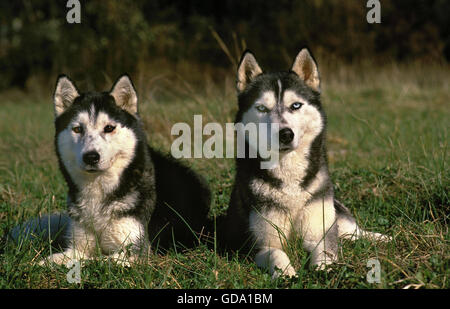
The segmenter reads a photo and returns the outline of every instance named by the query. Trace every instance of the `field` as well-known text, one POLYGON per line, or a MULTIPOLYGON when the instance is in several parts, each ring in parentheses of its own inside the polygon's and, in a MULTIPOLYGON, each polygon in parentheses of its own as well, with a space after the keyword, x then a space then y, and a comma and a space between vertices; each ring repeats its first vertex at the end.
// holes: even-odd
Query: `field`
MULTIPOLYGON (((66 278, 68 269, 63 266, 45 268, 35 265, 35 261, 49 254, 49 243, 24 242, 17 246, 3 244, 0 260, 0 288, 369 288, 450 288, 450 235, 448 229, 450 209, 450 174, 448 164, 448 135, 450 114, 449 67, 402 66, 388 65, 382 68, 351 67, 340 70, 329 68, 323 70, 323 101, 328 117, 328 142, 330 166, 337 197, 352 210, 361 226, 369 230, 390 234, 394 240, 388 244, 372 243, 366 240, 342 243, 338 262, 327 272, 315 272, 308 267, 308 255, 295 243, 289 245, 289 254, 298 272, 298 278, 272 280, 267 272, 258 268, 249 257, 219 255, 202 245, 190 251, 173 250, 163 255, 155 255, 148 264, 124 268, 105 261, 90 261, 81 268, 81 284, 69 283, 66 278), (381 266, 381 283, 371 283, 366 280, 368 259, 377 259, 381 266)), ((50 97, 8 94, 0 97, 0 238, 15 225, 39 214, 65 209, 66 187, 58 168, 53 143, 53 108, 50 97)), ((175 137, 170 135, 171 126, 178 121, 193 124, 193 114, 203 114, 203 122, 232 123, 237 108, 232 75, 219 82, 205 76, 205 85, 198 86, 183 79, 181 72, 173 84, 169 82, 173 76, 138 77, 136 83, 140 97, 141 116, 144 120, 150 144, 167 152, 175 137)), ((234 161, 230 159, 184 160, 208 180, 214 193, 213 213, 220 213, 227 208, 234 174, 234 161)))

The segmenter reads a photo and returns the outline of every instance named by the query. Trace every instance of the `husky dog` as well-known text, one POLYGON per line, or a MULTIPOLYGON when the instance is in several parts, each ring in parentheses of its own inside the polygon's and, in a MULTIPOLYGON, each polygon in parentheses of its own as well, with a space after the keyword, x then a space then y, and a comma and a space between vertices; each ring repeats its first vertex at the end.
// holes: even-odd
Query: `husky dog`
MULTIPOLYGON (((41 265, 48 261, 64 264, 73 259, 91 259, 99 252, 121 263, 129 264, 142 254, 148 254, 151 240, 166 248, 174 240, 188 246, 197 240, 192 231, 201 231, 207 220, 210 203, 210 192, 203 179, 184 166, 150 148, 138 112, 138 101, 135 89, 130 79, 126 74, 118 79, 109 92, 93 92, 81 93, 67 76, 59 76, 54 94, 55 128, 55 146, 60 168, 68 186, 67 200, 69 220, 57 215, 43 217, 44 229, 53 224, 45 224, 46 219, 51 220, 55 218, 68 224, 63 229, 66 251, 56 253, 41 261, 41 265)), ((42 230, 34 220, 31 230, 42 230)))
POLYGON ((235 123, 278 123, 279 153, 278 165, 271 169, 260 169, 261 157, 236 159, 237 171, 229 208, 221 229, 220 239, 231 249, 249 249, 252 243, 244 244, 246 234, 256 248, 256 262, 258 266, 268 268, 275 278, 281 274, 293 277, 296 273, 283 249, 287 240, 300 236, 303 246, 311 255, 310 264, 323 268, 337 259, 338 237, 355 239, 361 237, 383 240, 389 240, 387 236, 362 230, 356 223, 354 218, 346 207, 334 199, 332 182, 329 175, 325 142, 326 118, 320 99, 320 79, 317 65, 307 49, 302 49, 297 56, 290 70, 286 72, 264 73, 252 53, 248 51, 243 54, 237 72, 238 109, 235 123))

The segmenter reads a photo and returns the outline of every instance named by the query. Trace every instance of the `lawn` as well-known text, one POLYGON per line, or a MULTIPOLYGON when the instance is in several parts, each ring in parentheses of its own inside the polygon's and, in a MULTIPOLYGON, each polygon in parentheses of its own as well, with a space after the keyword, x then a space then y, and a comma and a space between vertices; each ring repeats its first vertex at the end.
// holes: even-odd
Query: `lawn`
MULTIPOLYGON (((295 243, 289 246, 289 254, 298 272, 298 278, 272 280, 266 271, 258 268, 250 257, 219 255, 202 245, 189 251, 174 250, 153 257, 148 264, 124 268, 106 261, 91 261, 82 266, 80 284, 69 283, 66 277, 68 269, 63 266, 48 268, 37 266, 34 262, 49 253, 49 243, 32 242, 3 246, 0 258, 0 288, 304 288, 450 288, 450 236, 448 230, 450 207, 450 174, 448 166, 448 134, 450 114, 449 69, 444 68, 397 67, 393 66, 363 74, 360 69, 342 71, 324 70, 323 101, 328 117, 328 145, 330 168, 338 199, 350 208, 363 228, 392 235, 394 241, 384 244, 361 240, 354 242, 343 241, 339 254, 339 261, 327 272, 315 272, 308 267, 308 255, 295 243), (367 282, 369 259, 378 259, 381 267, 381 283, 367 282)), ((50 97, 14 96, 0 96, 0 238, 15 225, 39 214, 65 209, 66 185, 58 169, 53 143, 53 108, 50 97)), ((147 83, 141 80, 137 82, 141 103, 140 107, 150 144, 167 152, 176 137, 170 135, 171 126, 178 121, 193 124, 193 114, 203 114, 203 122, 232 123, 237 109, 232 78, 220 82, 206 81, 206 87, 197 87, 181 79, 170 86, 167 76, 147 83)), ((231 159, 189 159, 184 161, 207 179, 214 193, 213 213, 220 213, 227 208, 233 180, 235 162, 231 159)))

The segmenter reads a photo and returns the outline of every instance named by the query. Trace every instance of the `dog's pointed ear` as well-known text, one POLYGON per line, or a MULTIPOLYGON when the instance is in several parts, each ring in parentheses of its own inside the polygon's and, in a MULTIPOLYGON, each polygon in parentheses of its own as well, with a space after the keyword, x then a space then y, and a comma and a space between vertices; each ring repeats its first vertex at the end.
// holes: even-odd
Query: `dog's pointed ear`
POLYGON ((138 100, 136 91, 130 78, 128 75, 125 74, 119 77, 111 89, 110 94, 114 99, 117 105, 133 115, 138 115, 138 100))
POLYGON ((295 72, 306 84, 308 86, 314 90, 320 93, 320 79, 319 74, 318 67, 315 61, 311 55, 307 48, 303 48, 296 57, 291 69, 291 71, 295 72))
POLYGON ((247 50, 243 54, 240 61, 238 68, 237 77, 237 88, 238 92, 242 92, 253 79, 257 76, 263 73, 254 56, 251 52, 247 50))
POLYGON ((60 75, 57 80, 55 91, 53 96, 55 116, 57 117, 63 113, 67 108, 71 106, 74 101, 79 95, 79 93, 75 85, 68 77, 64 75, 60 75))

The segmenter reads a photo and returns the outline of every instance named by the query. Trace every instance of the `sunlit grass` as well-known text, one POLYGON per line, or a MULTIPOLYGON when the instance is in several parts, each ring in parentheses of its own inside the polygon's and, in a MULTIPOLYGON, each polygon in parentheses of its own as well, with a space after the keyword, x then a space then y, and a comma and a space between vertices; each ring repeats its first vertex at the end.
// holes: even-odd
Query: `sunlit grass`
MULTIPOLYGON (((95 261, 83 266, 81 287, 110 288, 407 288, 450 288, 450 237, 448 232, 450 175, 448 167, 449 91, 443 79, 449 81, 448 70, 436 71, 434 75, 425 77, 411 69, 394 69, 384 71, 374 70, 372 75, 365 72, 359 81, 357 71, 338 72, 333 76, 324 78, 323 102, 328 116, 328 141, 330 168, 337 197, 350 208, 364 228, 393 235, 394 241, 385 245, 362 240, 355 243, 344 241, 339 252, 339 262, 328 272, 315 272, 309 268, 307 255, 297 243, 290 244, 288 252, 299 275, 298 279, 272 281, 266 271, 257 268, 251 258, 218 255, 204 246, 185 252, 171 251, 164 255, 155 255, 148 264, 125 268, 103 261, 95 261), (382 281, 379 285, 366 282, 367 260, 375 257, 381 262, 382 281)), ((53 113, 51 100, 29 100, 25 98, 17 101, 6 98, 0 99, 0 228, 2 236, 13 226, 41 213, 65 209, 66 187, 58 168, 53 146, 53 113)), ((209 81, 205 87, 198 88, 181 78, 169 85, 165 76, 151 81, 152 88, 159 90, 154 93, 146 86, 138 89, 141 99, 141 114, 151 145, 168 152, 175 137, 170 134, 171 126, 178 121, 193 125, 193 114, 203 114, 203 122, 232 123, 237 109, 232 78, 218 83, 209 81)), ((34 262, 49 252, 48 243, 25 243, 20 246, 6 246, 0 258, 0 288, 52 288, 77 287, 66 281, 67 268, 63 267, 45 268, 36 266, 34 262)), ((221 212, 227 208, 235 171, 233 159, 187 159, 186 162, 207 179, 214 193, 214 207, 221 212)), ((323 70, 325 76, 331 75, 333 70, 323 70)))

